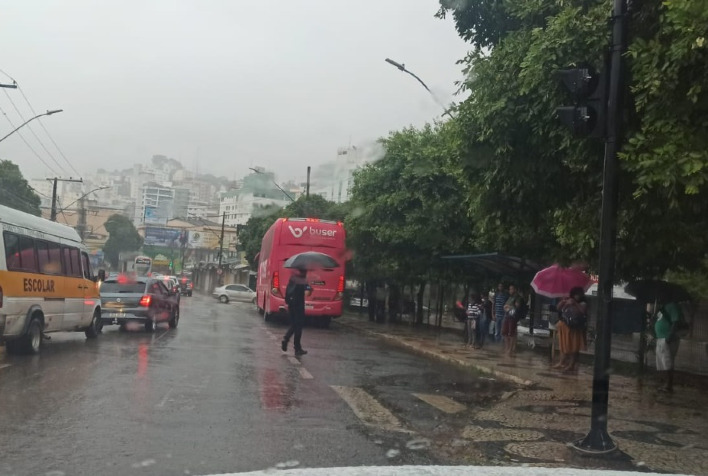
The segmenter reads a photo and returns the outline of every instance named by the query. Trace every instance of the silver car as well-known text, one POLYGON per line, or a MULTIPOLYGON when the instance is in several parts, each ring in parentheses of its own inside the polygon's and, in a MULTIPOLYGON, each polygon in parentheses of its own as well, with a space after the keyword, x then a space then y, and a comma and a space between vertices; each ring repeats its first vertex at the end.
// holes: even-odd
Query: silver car
POLYGON ((231 284, 215 288, 212 294, 222 303, 227 303, 232 300, 234 301, 249 302, 255 303, 256 296, 256 292, 244 285, 240 284, 231 284))

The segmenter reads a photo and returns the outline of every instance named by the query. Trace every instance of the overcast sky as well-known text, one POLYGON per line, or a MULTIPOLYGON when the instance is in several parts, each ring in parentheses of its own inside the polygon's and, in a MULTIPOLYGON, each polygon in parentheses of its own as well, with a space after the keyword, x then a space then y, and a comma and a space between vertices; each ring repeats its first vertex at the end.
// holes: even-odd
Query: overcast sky
MULTIPOLYGON (((99 167, 114 169, 147 162, 154 153, 179 159, 188 168, 233 178, 242 176, 255 164, 276 171, 279 180, 302 179, 306 165, 314 166, 335 159, 337 147, 368 142, 408 125, 420 125, 440 117, 441 109, 414 79, 384 62, 386 56, 401 62, 421 77, 445 103, 453 100, 454 81, 461 78, 460 66, 454 63, 467 52, 467 46, 456 34, 452 20, 436 20, 437 0, 236 0, 227 1, 125 0, 0 1, 0 69, 15 78, 37 113, 60 108, 65 112, 41 120, 76 170, 87 175, 99 167)), ((0 143, 0 157, 17 162, 28 179, 53 175, 17 134, 0 143)), ((35 120, 33 129, 64 170, 60 169, 27 128, 21 129, 26 140, 48 164, 63 175, 75 175, 35 120)), ((33 115, 19 91, 0 88, 0 107, 17 126, 22 122, 5 91, 27 119, 33 115)), ((0 137, 12 129, 6 118, 0 116, 0 137)), ((0 74, 0 84, 11 81, 0 74)))

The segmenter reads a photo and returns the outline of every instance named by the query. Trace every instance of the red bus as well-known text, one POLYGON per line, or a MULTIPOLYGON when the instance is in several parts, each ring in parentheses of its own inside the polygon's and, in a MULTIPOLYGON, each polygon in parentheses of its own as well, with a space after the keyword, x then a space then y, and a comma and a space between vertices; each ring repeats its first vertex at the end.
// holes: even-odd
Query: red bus
POLYGON ((333 317, 338 317, 342 315, 345 280, 344 273, 346 256, 345 239, 345 231, 342 223, 310 218, 279 218, 264 235, 260 252, 258 256, 257 291, 256 301, 258 309, 267 320, 276 313, 284 313, 288 310, 284 300, 285 290, 293 270, 283 267, 284 262, 293 255, 307 251, 315 251, 327 254, 339 262, 339 268, 316 270, 308 272, 308 281, 313 290, 311 295, 306 300, 306 315, 316 317, 325 327, 333 317))

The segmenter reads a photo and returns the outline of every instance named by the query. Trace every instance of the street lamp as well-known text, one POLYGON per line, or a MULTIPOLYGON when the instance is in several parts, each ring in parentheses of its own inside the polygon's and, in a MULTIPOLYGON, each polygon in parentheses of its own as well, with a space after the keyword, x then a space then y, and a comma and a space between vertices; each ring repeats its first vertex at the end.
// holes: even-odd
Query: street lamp
POLYGON ((405 68, 405 64, 397 62, 389 58, 386 58, 385 61, 395 67, 401 71, 406 73, 410 75, 416 79, 429 93, 436 103, 444 109, 443 115, 447 114, 448 116, 452 117, 448 109, 444 106, 423 81, 420 77, 405 68))
POLYGON ((48 116, 57 113, 63 112, 62 108, 56 110, 49 110, 45 113, 40 114, 33 117, 26 121, 6 135, 0 139, 0 143, 1 142, 27 124, 35 119, 36 119, 43 116, 48 116))
MULTIPOLYGON (((295 201, 292 196, 291 196, 284 190, 273 180, 272 179, 273 184, 286 196, 293 202, 295 202, 295 201)), ((254 173, 259 174, 267 175, 266 173, 261 170, 255 168, 249 167, 249 170, 253 171, 254 173)))

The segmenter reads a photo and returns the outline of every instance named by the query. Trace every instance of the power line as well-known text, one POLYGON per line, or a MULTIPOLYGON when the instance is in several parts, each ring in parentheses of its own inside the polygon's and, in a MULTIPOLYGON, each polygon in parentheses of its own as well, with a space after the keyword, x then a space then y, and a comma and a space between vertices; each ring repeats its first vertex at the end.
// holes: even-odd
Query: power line
MULTIPOLYGON (((66 172, 63 167, 57 160, 54 156, 46 147, 39 137, 37 135, 29 124, 27 124, 27 128, 35 138, 40 145, 44 150, 50 157, 63 173, 67 173, 66 172)), ((23 121, 27 121, 14 102, 10 94, 5 90, 3 90, 8 99, 15 110, 22 120, 23 121)))
MULTIPOLYGON (((61 175, 54 170, 36 151, 27 141, 19 130, 17 133, 21 138, 26 145, 43 164, 55 175, 61 175)), ((0 106, 0 113, 2 113, 10 124, 13 129, 16 127, 5 111, 0 106)))
MULTIPOLYGON (((42 121, 38 118, 37 120, 44 131, 57 150, 67 163, 74 172, 80 177, 81 175, 73 165, 68 159, 44 125, 42 121)), ((0 73, 1 73, 9 78, 17 88, 26 102, 30 109, 32 113, 36 116, 37 114, 34 109, 24 92, 23 89, 18 86, 16 80, 11 76, 4 71, 5 70, 0 69, 0 73)))
MULTIPOLYGON (((37 119, 38 122, 44 131, 59 153, 64 159, 71 169, 80 177, 81 175, 69 160, 58 145, 52 136, 46 128, 43 123, 41 119, 37 119)), ((34 115, 37 115, 35 111, 22 89, 18 86, 18 90, 25 100, 30 109, 34 115)))

